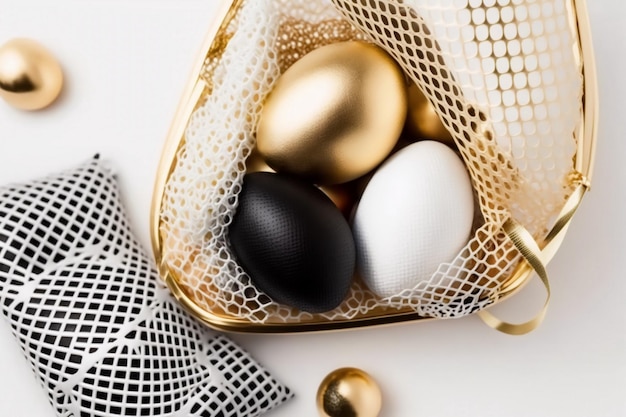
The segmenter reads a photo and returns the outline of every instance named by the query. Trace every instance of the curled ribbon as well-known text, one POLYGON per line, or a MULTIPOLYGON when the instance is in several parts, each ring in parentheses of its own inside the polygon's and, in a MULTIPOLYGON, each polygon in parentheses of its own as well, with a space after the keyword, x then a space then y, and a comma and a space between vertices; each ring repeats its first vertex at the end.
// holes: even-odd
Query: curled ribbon
POLYGON ((581 202, 584 195, 589 188, 589 183, 581 176, 575 189, 566 202, 553 227, 545 238, 542 250, 526 228, 510 217, 503 225, 503 229, 512 242, 519 251, 526 262, 530 265, 545 287, 547 295, 542 309, 530 320, 520 324, 509 323, 500 319, 485 309, 476 314, 489 326, 501 332, 512 335, 522 335, 530 332, 538 327, 545 317, 549 304, 551 293, 550 284, 545 266, 556 252, 561 235, 565 232, 581 202))

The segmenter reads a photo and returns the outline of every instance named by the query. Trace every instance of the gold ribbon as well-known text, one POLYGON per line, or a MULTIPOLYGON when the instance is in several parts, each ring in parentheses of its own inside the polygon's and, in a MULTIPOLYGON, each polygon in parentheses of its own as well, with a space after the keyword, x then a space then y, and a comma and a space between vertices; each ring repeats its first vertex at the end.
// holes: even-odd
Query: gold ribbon
POLYGON ((547 235, 542 250, 529 231, 512 218, 508 219, 503 225, 503 229, 512 242, 522 255, 525 261, 532 267, 544 286, 547 294, 545 302, 541 310, 529 321, 517 324, 505 322, 486 310, 478 312, 478 316, 489 326, 504 333, 512 335, 520 335, 528 333, 537 328, 544 319, 549 304, 551 293, 550 284, 545 266, 555 253, 561 238, 569 225, 573 216, 580 204, 585 193, 589 189, 589 184, 584 177, 580 176, 577 187, 569 198, 561 211, 553 227, 547 235))

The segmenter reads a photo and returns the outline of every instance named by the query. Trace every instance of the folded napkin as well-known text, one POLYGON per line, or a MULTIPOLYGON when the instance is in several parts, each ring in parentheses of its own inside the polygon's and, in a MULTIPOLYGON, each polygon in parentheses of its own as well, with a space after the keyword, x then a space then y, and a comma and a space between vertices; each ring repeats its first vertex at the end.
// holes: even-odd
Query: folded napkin
POLYGON ((159 280, 153 261, 143 250, 131 231, 119 198, 119 192, 115 179, 96 157, 77 168, 33 182, 0 188, 0 307, 48 396, 58 416, 210 416, 233 417, 258 416, 280 404, 291 396, 290 390, 277 381, 245 352, 227 338, 205 328, 184 312, 159 280))

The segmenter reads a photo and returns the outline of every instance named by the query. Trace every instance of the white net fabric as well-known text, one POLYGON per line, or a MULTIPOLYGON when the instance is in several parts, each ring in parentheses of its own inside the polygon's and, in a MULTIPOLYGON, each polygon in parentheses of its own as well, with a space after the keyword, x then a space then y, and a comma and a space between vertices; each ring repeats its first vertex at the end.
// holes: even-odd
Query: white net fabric
POLYGON ((358 2, 333 0, 348 18, 370 35, 395 58, 435 105, 444 123, 453 134, 478 187, 483 213, 488 219, 499 220, 510 213, 532 233, 546 233, 548 219, 560 210, 568 190, 568 175, 572 170, 576 144, 573 134, 579 122, 582 96, 582 77, 579 65, 579 57, 574 54, 575 28, 571 24, 571 4, 566 0, 423 0, 358 2), (493 160, 500 166, 494 168, 485 163, 494 157, 480 149, 479 143, 495 148, 493 154, 500 154, 511 164, 508 170, 501 161, 493 160), (378 21, 387 21, 386 30, 379 33, 371 24, 378 21), (506 177, 497 178, 492 174, 502 174, 506 177), (502 181, 504 190, 496 185, 502 181))
POLYGON ((246 353, 228 339, 207 330, 181 308, 161 283, 152 261, 141 248, 130 230, 120 202, 116 182, 108 171, 95 159, 76 169, 32 183, 0 188, 0 302, 2 310, 49 398, 58 416, 70 417, 95 416, 221 416, 225 417, 258 416, 286 400, 292 395, 246 353))
POLYGON ((223 53, 208 57, 203 76, 210 88, 191 119, 164 194, 161 216, 164 261, 197 304, 205 309, 259 323, 353 319, 373 312, 410 308, 423 315, 443 318, 467 315, 496 301, 500 289, 520 258, 499 227, 511 215, 541 240, 571 191, 570 182, 576 145, 574 133, 580 121, 582 80, 574 17, 569 0, 372 0, 293 1, 263 0, 242 2, 234 19, 218 37, 227 44, 223 53), (434 105, 440 117, 450 131, 472 177, 482 218, 477 222, 472 239, 452 262, 441 265, 431 279, 392 297, 379 300, 356 279, 347 300, 334 311, 315 316, 274 303, 254 287, 229 250, 227 230, 236 206, 246 160, 255 146, 254 133, 263 102, 278 77, 292 63, 307 52, 323 44, 350 39, 364 39, 378 44, 391 54, 434 105))

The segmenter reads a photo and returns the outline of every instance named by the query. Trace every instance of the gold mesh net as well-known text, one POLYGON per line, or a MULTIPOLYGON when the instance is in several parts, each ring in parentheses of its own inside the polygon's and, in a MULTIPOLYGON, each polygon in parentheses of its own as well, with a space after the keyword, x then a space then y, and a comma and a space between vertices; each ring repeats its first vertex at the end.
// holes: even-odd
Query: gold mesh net
POLYGON ((220 29, 200 76, 208 86, 190 120, 166 185, 160 213, 163 260, 190 298, 203 310, 253 323, 298 323, 349 320, 407 310, 438 318, 459 317, 481 309, 497 301, 508 277, 521 258, 500 227, 510 216, 530 231, 537 240, 543 239, 570 193, 577 132, 580 123, 582 87, 581 61, 571 0, 257 0, 238 2, 236 12, 220 29), (466 247, 449 263, 442 263, 431 279, 392 297, 378 299, 356 279, 345 302, 334 311, 314 316, 273 302, 254 287, 229 250, 227 231, 235 209, 247 158, 254 151, 256 126, 263 102, 278 77, 301 56, 325 44, 358 38, 378 44, 397 60, 409 78, 416 83, 432 103, 445 126, 450 131, 470 173, 482 217, 466 247))

